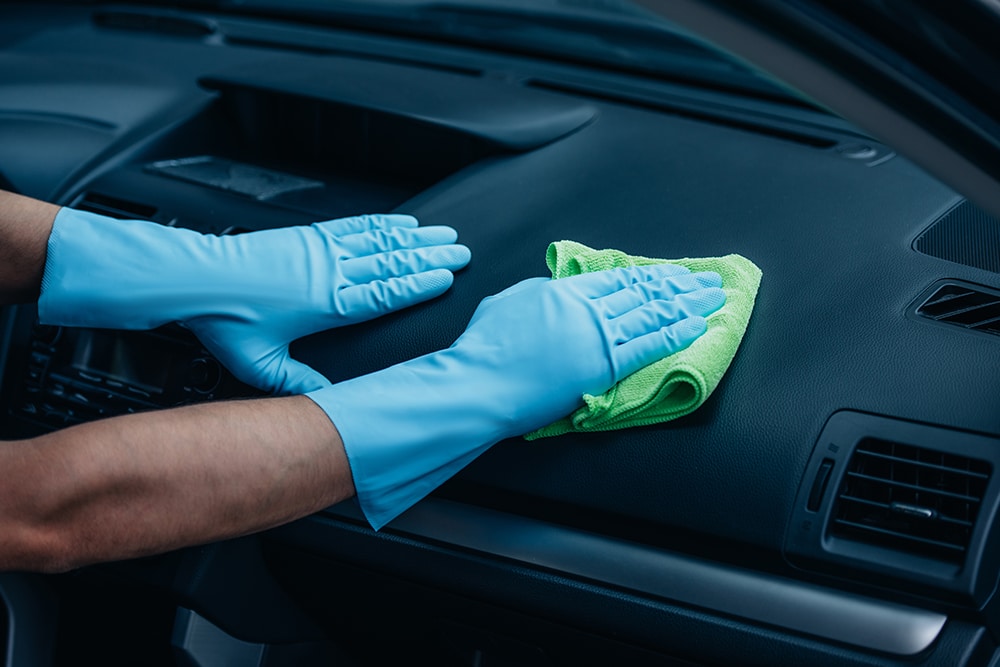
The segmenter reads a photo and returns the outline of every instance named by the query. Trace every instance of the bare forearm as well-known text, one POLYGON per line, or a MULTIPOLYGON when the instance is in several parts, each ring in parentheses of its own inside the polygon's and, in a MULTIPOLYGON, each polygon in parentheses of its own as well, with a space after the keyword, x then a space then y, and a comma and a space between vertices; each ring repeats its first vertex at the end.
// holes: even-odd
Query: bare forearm
POLYGON ((0 465, 9 487, 0 496, 0 569, 63 570, 88 563, 144 555, 254 532, 298 518, 353 495, 353 483, 340 437, 326 416, 305 396, 209 404, 110 419, 75 427, 27 441, 0 444, 0 465))
POLYGON ((54 205, 0 190, 0 304, 29 301, 38 297, 45 261, 47 243, 58 207, 54 205))

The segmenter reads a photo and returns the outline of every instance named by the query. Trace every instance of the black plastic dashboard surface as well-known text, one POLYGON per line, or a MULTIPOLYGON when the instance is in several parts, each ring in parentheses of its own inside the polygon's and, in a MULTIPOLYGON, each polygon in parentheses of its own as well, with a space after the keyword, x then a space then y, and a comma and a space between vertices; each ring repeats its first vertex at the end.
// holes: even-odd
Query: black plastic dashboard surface
MULTIPOLYGON (((620 432, 501 443, 467 468, 446 492, 474 505, 479 497, 526 510, 553 511, 586 529, 611 516, 649 531, 651 543, 670 543, 672 534, 701 535, 778 555, 805 465, 826 420, 837 410, 848 409, 987 434, 1000 434, 999 343, 928 326, 904 317, 908 304, 930 284, 945 277, 1000 288, 1000 275, 913 252, 912 240, 960 199, 955 193, 882 148, 878 163, 857 159, 856 145, 872 141, 822 114, 730 98, 647 81, 625 82, 632 92, 591 96, 525 86, 532 81, 580 80, 580 72, 477 52, 463 63, 470 74, 428 69, 427 82, 468 78, 470 88, 514 100, 522 122, 535 99, 540 113, 561 113, 550 136, 472 127, 483 106, 472 103, 446 124, 407 110, 410 101, 358 98, 357 104, 318 96, 314 88, 329 65, 350 77, 350 59, 313 52, 285 53, 276 46, 226 42, 227 20, 209 37, 149 34, 94 25, 88 12, 68 10, 52 25, 40 9, 5 6, 0 58, 0 82, 0 172, 9 188, 70 204, 86 191, 155 209, 154 219, 213 232, 279 226, 382 208, 414 214, 425 224, 453 225, 474 256, 449 293, 436 301, 380 320, 311 337, 294 345, 293 353, 337 382, 449 345, 460 333, 480 300, 523 278, 545 274, 544 253, 549 242, 562 239, 661 258, 744 254, 764 273, 756 310, 735 361, 717 391, 698 412, 669 424, 620 432), (158 174, 149 164, 212 155, 321 182, 325 194, 319 198, 262 201, 158 174), (373 120, 393 141, 359 143, 334 132, 320 143, 339 152, 282 150, 309 144, 290 116, 274 115, 273 89, 217 76, 270 58, 299 72, 311 85, 290 92, 306 114, 352 125, 373 120), (388 168, 382 160, 394 150, 405 169, 388 168), (427 149, 442 140, 450 142, 440 156, 427 149), (670 111, 683 98, 687 113, 670 111)), ((374 68, 390 82, 394 75, 419 88, 420 61, 406 66, 363 61, 385 47, 372 37, 368 54, 343 37, 361 72, 374 68)), ((13 392, 18 360, 8 360, 3 392, 13 392)), ((425 60, 446 59, 428 45, 425 60)))

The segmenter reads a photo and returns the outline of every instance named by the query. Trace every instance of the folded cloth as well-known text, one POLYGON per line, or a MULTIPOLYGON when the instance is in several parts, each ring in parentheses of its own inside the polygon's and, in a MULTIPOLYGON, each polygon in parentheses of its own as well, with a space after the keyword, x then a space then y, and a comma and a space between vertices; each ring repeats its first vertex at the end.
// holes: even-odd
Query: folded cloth
POLYGON ((663 422, 689 414, 701 405, 717 386, 734 357, 750 318, 761 277, 761 270, 748 259, 735 254, 714 258, 691 258, 667 260, 628 255, 618 250, 596 250, 572 241, 550 243, 545 259, 555 279, 589 272, 629 266, 668 263, 680 264, 693 272, 714 271, 721 275, 727 298, 725 306, 707 318, 707 331, 688 348, 643 368, 622 380, 600 396, 584 395, 585 405, 567 417, 523 436, 528 440, 558 435, 572 431, 605 431, 663 422))

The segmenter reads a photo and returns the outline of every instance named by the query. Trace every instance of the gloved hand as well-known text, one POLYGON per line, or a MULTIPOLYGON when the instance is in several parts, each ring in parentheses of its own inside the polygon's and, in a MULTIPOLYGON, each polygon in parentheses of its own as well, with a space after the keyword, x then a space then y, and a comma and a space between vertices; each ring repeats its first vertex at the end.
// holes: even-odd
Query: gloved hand
POLYGON ((466 330, 450 348, 307 394, 327 413, 343 439, 361 508, 376 530, 431 491, 497 441, 536 429, 565 416, 583 404, 583 393, 600 394, 631 373, 687 346, 706 330, 705 317, 725 304, 718 273, 693 274, 676 265, 654 265, 586 274, 558 280, 529 279, 481 302, 466 330))
POLYGON ((65 208, 58 213, 49 239, 39 307, 39 319, 45 324, 146 330, 175 320, 186 323, 213 354, 240 379, 256 387, 281 393, 302 393, 330 384, 323 376, 289 357, 288 346, 294 339, 326 329, 359 322, 439 296, 452 285, 454 271, 468 264, 469 249, 454 244, 458 233, 450 227, 418 227, 414 217, 403 215, 372 215, 222 237, 140 221, 122 221, 65 208))

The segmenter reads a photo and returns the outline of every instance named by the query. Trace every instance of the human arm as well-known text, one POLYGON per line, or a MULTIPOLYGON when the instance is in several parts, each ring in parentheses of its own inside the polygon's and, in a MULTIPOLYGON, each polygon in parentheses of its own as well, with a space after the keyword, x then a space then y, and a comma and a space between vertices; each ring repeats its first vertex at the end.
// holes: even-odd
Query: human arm
POLYGON ((533 278, 483 301, 462 337, 449 348, 303 396, 201 405, 93 422, 23 442, 0 444, 0 468, 6 472, 5 493, 0 495, 0 568, 60 570, 91 562, 142 555, 253 532, 288 521, 358 493, 362 508, 376 528, 413 504, 495 442, 535 429, 568 413, 582 403, 582 394, 602 392, 623 376, 688 345, 705 330, 703 317, 723 305, 718 274, 690 274, 678 267, 652 267, 591 274, 555 281, 533 278))
MULTIPOLYGON (((378 527, 421 498, 493 443, 537 428, 570 412, 581 404, 583 393, 601 393, 626 374, 690 344, 705 330, 703 317, 723 304, 718 274, 690 275, 678 267, 644 267, 558 280, 531 279, 481 303, 467 330, 452 347, 362 378, 312 391, 309 396, 194 407, 102 421, 1 448, 0 463, 10 473, 6 497, 0 500, 0 568, 62 569, 95 560, 123 558, 256 531, 304 515, 358 491, 365 514, 378 527), (289 460, 307 480, 285 475, 289 460)), ((148 326, 186 317, 192 294, 205 298, 186 322, 201 334, 287 355, 287 343, 316 329, 363 320, 427 294, 420 286, 448 269, 427 267, 427 262, 468 262, 468 253, 431 230, 430 238, 414 232, 415 220, 375 220, 400 229, 331 230, 328 225, 311 232, 320 247, 339 249, 338 238, 355 236, 346 251, 355 261, 337 274, 348 279, 332 291, 324 273, 297 272, 301 262, 293 261, 280 272, 294 276, 261 305, 256 290, 265 290, 275 276, 259 258, 303 258, 324 268, 329 254, 311 252, 314 243, 294 244, 274 254, 279 234, 246 235, 249 241, 207 239, 145 223, 119 225, 97 216, 57 213, 47 258, 41 309, 89 326, 148 326), (151 282, 144 274, 181 247, 183 269, 199 270, 205 264, 217 281, 200 276, 162 294, 157 285, 170 284, 159 271, 151 282), (335 293, 326 310, 316 308, 324 300, 305 300, 307 327, 300 326, 299 302, 287 303, 302 288, 335 293), (118 282, 136 287, 141 298, 116 292, 118 282), (385 269, 403 268, 403 276, 370 279, 385 269), (138 256, 140 262, 124 268, 116 262, 138 256), (235 268, 238 280, 228 281, 227 272, 235 268), (145 244, 147 252, 125 253, 145 244)), ((347 226, 372 220, 348 219, 347 226)))
POLYGON ((261 389, 283 394, 300 393, 330 384, 323 376, 289 357, 288 346, 293 340, 323 330, 367 320, 442 295, 453 282, 452 272, 465 266, 470 258, 469 248, 456 244, 457 231, 443 226, 420 227, 414 217, 397 214, 361 216, 223 237, 143 221, 111 219, 0 191, 0 304, 27 301, 39 296, 39 319, 46 324, 103 328, 145 329, 176 321, 185 323, 238 378, 261 389))
POLYGON ((41 201, 0 190, 0 305, 33 301, 39 293, 46 253, 46 244, 59 207, 41 201))
POLYGON ((637 370, 687 347, 706 331, 706 317, 725 303, 721 277, 713 272, 692 274, 680 266, 662 264, 599 272, 555 280, 537 278, 524 281, 480 303, 464 334, 449 348, 307 394, 325 411, 340 433, 351 467, 361 508, 370 524, 377 529, 407 509, 495 443, 543 427, 583 406, 584 395, 600 395, 637 370))
POLYGON ((208 349, 242 382, 280 394, 301 393, 330 384, 325 377, 289 356, 289 345, 296 339, 331 328, 357 323, 440 296, 452 285, 453 273, 467 264, 471 256, 467 247, 455 244, 458 232, 447 226, 420 226, 413 216, 396 214, 359 216, 222 237, 143 221, 121 221, 64 208, 57 214, 49 240, 38 311, 42 324, 100 328, 149 329, 175 320, 188 326, 208 349))
POLYGON ((204 404, 101 420, 26 440, 0 443, 0 470, 4 471, 3 491, 0 495, 0 570, 62 571, 90 563, 146 555, 259 531, 308 514, 355 494, 340 436, 323 412, 304 396, 204 404))

